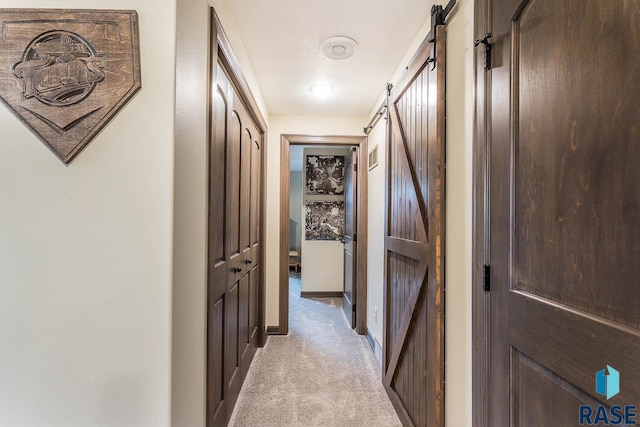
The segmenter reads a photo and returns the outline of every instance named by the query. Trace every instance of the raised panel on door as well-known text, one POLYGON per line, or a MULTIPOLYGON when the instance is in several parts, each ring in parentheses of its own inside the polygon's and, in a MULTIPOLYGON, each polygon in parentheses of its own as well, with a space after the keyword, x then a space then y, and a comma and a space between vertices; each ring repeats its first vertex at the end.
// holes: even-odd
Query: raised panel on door
POLYGON ((239 335, 238 336, 239 326, 238 322, 239 316, 239 303, 240 281, 238 281, 226 292, 225 321, 225 345, 226 349, 225 358, 225 376, 227 391, 226 401, 227 409, 227 420, 229 419, 238 397, 242 381, 240 369, 239 335))
POLYGON ((209 305, 210 306, 207 331, 208 335, 207 380, 207 388, 209 392, 207 396, 207 424, 214 426, 221 426, 226 424, 226 408, 225 403, 226 389, 224 381, 225 376, 223 363, 225 355, 224 334, 225 327, 224 318, 225 309, 224 296, 216 301, 212 301, 209 305))
POLYGON ((226 165, 227 145, 226 125, 228 118, 228 107, 223 87, 216 86, 212 101, 213 107, 210 128, 210 140, 209 144, 210 164, 217 164, 221 166, 209 170, 209 195, 219 202, 209 204, 209 223, 210 230, 209 249, 208 253, 210 266, 215 266, 226 261, 226 237, 227 217, 226 212, 227 186, 227 169, 226 165))
POLYGON ((258 139, 254 137, 251 147, 251 208, 250 231, 250 241, 252 246, 259 244, 260 230, 260 216, 261 206, 260 202, 261 196, 261 154, 260 143, 258 139))
POLYGON ((252 143, 253 141, 251 132, 246 126, 242 133, 241 146, 240 177, 240 247, 243 254, 249 257, 250 244, 251 200, 251 188, 252 172, 251 168, 252 152, 252 143))
MULTIPOLYGON (((232 86, 228 83, 228 87, 230 92, 229 97, 232 101, 232 109, 229 115, 228 130, 228 136, 229 140, 226 159, 228 172, 227 215, 228 219, 227 234, 230 255, 232 259, 240 256, 242 248, 241 236, 242 226, 242 210, 241 212, 243 194, 241 190, 242 174, 242 166, 241 161, 243 128, 241 111, 238 110, 241 104, 239 99, 233 90, 232 86)), ((238 259, 234 265, 240 262, 238 259)))
POLYGON ((238 333, 239 337, 238 342, 240 354, 240 368, 242 381, 244 381, 254 355, 256 351, 256 337, 257 328, 255 323, 257 319, 257 293, 258 267, 255 267, 242 278, 240 285, 239 301, 240 307, 238 322, 238 333))
POLYGON ((490 188, 491 272, 491 402, 499 402, 490 409, 490 425, 533 425, 531 419, 556 419, 555 425, 578 425, 578 404, 638 404, 640 400, 640 289, 635 279, 640 273, 640 151, 639 79, 640 64, 635 59, 640 53, 640 10, 637 1, 604 2, 591 0, 577 2, 542 0, 499 0, 492 2, 492 22, 495 57, 491 75, 491 184, 490 188), (595 373, 610 364, 622 376, 620 394, 608 400, 595 392, 595 373))
POLYGON ((407 425, 424 426, 444 425, 444 369, 443 264, 444 184, 444 116, 445 36, 444 26, 437 25, 427 39, 435 38, 435 48, 426 40, 412 61, 400 83, 391 90, 388 99, 388 165, 386 261, 385 294, 386 301, 384 359, 384 385, 403 423, 407 425), (435 52, 435 63, 429 60, 435 52))
POLYGON ((250 272, 249 293, 249 317, 248 321, 249 337, 251 344, 255 347, 257 343, 258 321, 258 290, 259 276, 260 272, 259 267, 255 266, 250 272))
POLYGON ((238 351, 240 359, 240 365, 241 381, 244 381, 251 360, 249 326, 250 298, 250 273, 246 273, 241 279, 239 285, 239 299, 238 322, 237 320, 238 327, 237 331, 238 335, 238 351))
POLYGON ((259 265, 261 255, 260 234, 261 200, 262 193, 261 182, 261 161, 262 163, 260 144, 257 137, 259 133, 255 127, 251 127, 250 132, 253 137, 249 145, 249 184, 250 182, 249 194, 250 206, 248 219, 249 245, 250 250, 247 255, 246 260, 248 269, 252 269, 259 265))
POLYGON ((571 426, 578 425, 578 409, 580 405, 590 405, 595 406, 599 402, 588 394, 560 378, 555 374, 518 351, 513 351, 512 356, 512 367, 514 387, 511 398, 514 411, 512 415, 512 424, 521 427, 556 426, 571 426), (566 408, 574 408, 574 411, 566 411, 566 408))

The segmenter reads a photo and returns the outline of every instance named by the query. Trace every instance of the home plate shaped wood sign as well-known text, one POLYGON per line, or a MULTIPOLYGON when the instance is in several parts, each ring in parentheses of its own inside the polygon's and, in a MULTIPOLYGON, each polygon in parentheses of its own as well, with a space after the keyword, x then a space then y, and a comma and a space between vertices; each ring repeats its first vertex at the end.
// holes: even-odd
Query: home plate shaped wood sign
POLYGON ((137 13, 133 11, 98 10, 0 9, 0 99, 66 164, 70 163, 141 87, 138 23, 137 13))

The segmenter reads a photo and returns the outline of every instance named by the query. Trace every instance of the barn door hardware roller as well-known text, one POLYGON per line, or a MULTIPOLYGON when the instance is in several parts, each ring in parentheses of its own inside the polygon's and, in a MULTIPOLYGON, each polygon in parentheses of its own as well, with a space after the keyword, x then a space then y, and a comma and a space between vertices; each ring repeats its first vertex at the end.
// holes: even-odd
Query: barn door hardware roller
POLYGON ((444 9, 442 5, 433 5, 431 11, 431 26, 429 42, 432 46, 432 53, 428 59, 427 57, 427 63, 433 63, 432 70, 435 69, 436 56, 435 41, 436 34, 435 33, 435 27, 441 25, 445 25, 447 17, 455 5, 457 0, 450 0, 444 9))
POLYGON ((476 47, 481 44, 485 45, 484 46, 484 70, 486 71, 491 68, 491 59, 492 43, 488 41, 492 37, 492 33, 487 33, 483 38, 475 40, 474 45, 476 47))
POLYGON ((432 22, 431 29, 438 25, 444 25, 447 17, 455 5, 457 0, 450 0, 448 4, 444 8, 440 5, 433 5, 431 10, 432 22))

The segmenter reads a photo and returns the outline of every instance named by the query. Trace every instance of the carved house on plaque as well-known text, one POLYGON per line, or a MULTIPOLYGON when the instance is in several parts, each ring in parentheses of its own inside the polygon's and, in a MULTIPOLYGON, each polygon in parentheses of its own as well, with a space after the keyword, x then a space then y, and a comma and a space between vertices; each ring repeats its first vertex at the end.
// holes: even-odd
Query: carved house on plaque
POLYGON ((99 132, 141 87, 138 24, 137 13, 133 11, 93 10, 0 9, 0 99, 37 135, 45 142, 64 163, 68 164, 99 132))

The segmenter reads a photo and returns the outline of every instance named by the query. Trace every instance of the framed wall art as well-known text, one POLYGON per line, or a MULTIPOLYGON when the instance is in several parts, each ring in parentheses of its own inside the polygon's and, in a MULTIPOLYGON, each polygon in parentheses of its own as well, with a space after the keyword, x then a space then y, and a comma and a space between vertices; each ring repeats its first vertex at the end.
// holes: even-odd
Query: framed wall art
POLYGON ((344 194, 344 156, 328 155, 306 155, 306 194, 310 195, 321 194, 344 194))
POLYGON ((138 21, 137 12, 130 10, 68 10, 46 9, 0 9, 0 100, 66 164, 70 163, 131 98, 141 87, 138 21))
POLYGON ((341 240, 344 235, 344 201, 307 201, 305 204, 305 216, 306 220, 305 229, 305 240, 341 240))

